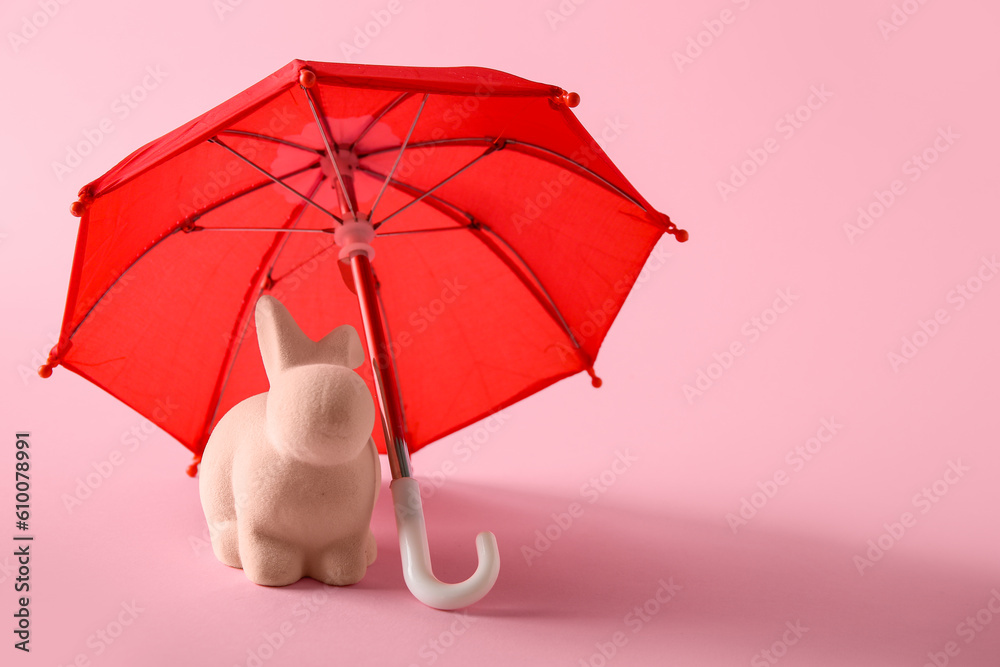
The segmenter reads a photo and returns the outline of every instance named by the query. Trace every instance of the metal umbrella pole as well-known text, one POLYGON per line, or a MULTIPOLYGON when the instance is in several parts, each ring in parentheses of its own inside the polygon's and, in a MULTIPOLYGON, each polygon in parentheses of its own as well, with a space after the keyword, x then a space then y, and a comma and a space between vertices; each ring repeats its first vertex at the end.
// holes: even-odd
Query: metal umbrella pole
POLYGON ((339 259, 350 264, 371 362, 392 478, 390 488, 393 498, 404 580, 414 596, 426 605, 440 609, 458 609, 474 603, 491 591, 499 573, 499 552, 495 536, 490 532, 480 532, 476 539, 479 563, 470 579, 454 584, 441 582, 433 575, 418 482, 411 475, 400 394, 392 355, 388 343, 371 262, 375 254, 371 244, 375 237, 371 217, 393 175, 427 99, 425 95, 395 162, 367 216, 359 212, 355 193, 353 173, 358 160, 351 147, 341 148, 334 142, 311 89, 316 80, 311 71, 303 70, 300 83, 320 131, 330 166, 335 173, 335 188, 338 194, 343 221, 335 230, 335 242, 341 248, 339 259))
POLYGON ((351 254, 350 261, 370 355, 392 477, 390 485, 394 505, 404 578, 408 587, 415 597, 426 605, 440 609, 458 609, 478 601, 491 590, 499 573, 499 553, 496 539, 492 532, 480 532, 476 538, 479 563, 473 575, 463 582, 452 584, 442 582, 433 575, 418 481, 411 476, 409 456, 403 428, 402 413, 392 359, 388 347, 379 307, 371 263, 366 252, 362 250, 351 254))

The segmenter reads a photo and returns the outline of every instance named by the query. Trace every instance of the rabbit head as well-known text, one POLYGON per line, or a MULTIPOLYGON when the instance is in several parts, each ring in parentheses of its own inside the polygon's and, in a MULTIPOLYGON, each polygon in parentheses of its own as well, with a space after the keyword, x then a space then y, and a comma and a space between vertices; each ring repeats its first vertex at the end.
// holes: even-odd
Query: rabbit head
POLYGON ((372 397, 363 379, 352 370, 361 365, 365 355, 357 331, 350 325, 340 326, 317 342, 304 334, 285 307, 275 297, 263 296, 256 303, 255 318, 259 347, 270 386, 266 402, 266 427, 268 440, 278 449, 290 456, 315 465, 334 465, 354 458, 367 443, 373 429, 375 414, 372 397))

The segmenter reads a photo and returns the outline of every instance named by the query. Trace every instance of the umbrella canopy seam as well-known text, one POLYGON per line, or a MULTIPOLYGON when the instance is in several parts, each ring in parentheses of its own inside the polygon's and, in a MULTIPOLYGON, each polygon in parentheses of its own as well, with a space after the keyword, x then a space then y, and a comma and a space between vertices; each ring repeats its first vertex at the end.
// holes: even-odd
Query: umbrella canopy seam
MULTIPOLYGON (((572 165, 589 179, 620 196, 647 213, 651 210, 648 206, 639 201, 606 179, 584 165, 561 154, 539 145, 514 139, 507 139, 503 141, 506 148, 511 149, 521 154, 543 160, 552 164, 559 164, 545 156, 552 156, 572 165), (533 155, 529 151, 517 149, 523 147, 540 151, 544 155, 533 155)), ((497 142, 499 138, 483 137, 463 137, 423 141, 410 144, 409 148, 421 148, 474 145, 497 142)), ((398 148, 394 146, 386 148, 377 149, 358 155, 359 159, 387 152, 398 148)))
MULTIPOLYGON (((268 179, 258 184, 248 187, 201 210, 193 213, 181 220, 181 226, 185 226, 185 223, 193 223, 205 215, 229 203, 263 188, 275 184, 274 179, 268 179)), ((309 170, 321 167, 321 163, 317 161, 306 166, 288 173, 280 177, 282 179, 287 179, 309 171, 309 170)))
POLYGON ((373 128, 378 124, 385 115, 404 101, 416 94, 413 92, 405 92, 386 105, 375 115, 370 123, 365 127, 354 141, 349 147, 350 151, 354 152, 357 145, 367 134, 373 128))
POLYGON ((494 143, 489 146, 479 155, 423 193, 418 197, 403 206, 376 223, 373 222, 373 226, 376 230, 393 218, 402 213, 412 206, 418 203, 430 195, 436 190, 443 186, 489 155, 499 150, 503 147, 502 143, 494 143))
MULTIPOLYGON (((201 429, 201 438, 194 444, 201 451, 208 440, 212 424, 215 420, 229 378, 240 350, 249 321, 248 313, 251 306, 256 303, 256 299, 251 300, 249 296, 256 289, 258 299, 266 288, 267 282, 260 279, 269 274, 284 247, 288 236, 277 236, 264 254, 258 269, 249 284, 232 330, 234 335, 242 326, 242 330, 235 345, 230 345, 223 360, 218 378, 209 402, 209 408, 206 412, 206 418, 201 429)), ((284 226, 293 227, 300 221, 306 209, 306 202, 299 202, 292 211, 284 226)), ((315 184, 311 187, 310 196, 314 196, 325 180, 325 175, 321 173, 315 184)))
MULTIPOLYGON (((473 216, 451 203, 427 191, 394 179, 392 179, 387 182, 398 190, 412 196, 422 195, 429 205, 436 210, 447 216, 457 220, 460 226, 464 226, 464 223, 472 220, 473 216), (434 206, 429 202, 437 202, 443 205, 446 209, 439 206, 434 206), (458 213, 458 218, 450 212, 458 213)), ((386 179, 385 175, 374 170, 359 165, 358 171, 381 180, 386 179)))
MULTIPOLYGON (((205 227, 197 228, 193 227, 191 223, 209 212, 245 195, 269 185, 274 185, 270 180, 247 189, 215 205, 184 219, 147 247, 132 260, 100 295, 76 324, 66 338, 67 344, 101 302, 137 262, 162 242, 175 233, 183 231, 211 230, 205 227)), ((72 299, 67 299, 67 311, 64 317, 64 325, 71 322, 70 308, 76 306, 76 294, 72 293, 72 299)), ((77 241, 80 248, 85 247, 86 229, 89 225, 89 216, 81 225, 83 236, 77 241)), ((289 173, 282 178, 287 178, 307 171, 319 165, 317 164, 289 173)), ((83 265, 79 267, 74 266, 71 279, 75 276, 78 281, 83 265)))
POLYGON ((347 186, 336 157, 335 150, 339 151, 339 147, 333 137, 326 118, 322 113, 319 101, 313 97, 311 89, 300 83, 300 88, 303 92, 318 128, 325 147, 327 156, 331 164, 348 210, 352 216, 356 218, 357 204, 354 200, 353 187, 349 190, 347 186))
POLYGON ((240 130, 226 129, 219 131, 215 136, 229 134, 241 136, 245 136, 260 139, 277 143, 302 150, 314 154, 321 156, 325 154, 322 150, 313 148, 299 143, 264 134, 240 130))
POLYGON ((417 112, 397 155, 392 167, 386 176, 381 188, 372 205, 367 218, 370 220, 374 217, 374 213, 389 183, 392 178, 405 151, 418 121, 421 115, 429 95, 425 93, 417 112))
POLYGON ((342 218, 334 214, 324 207, 311 199, 311 198, 297 191, 282 180, 223 142, 216 137, 208 139, 208 143, 214 144, 223 148, 236 157, 272 180, 275 184, 279 185, 325 214, 339 223, 343 222, 342 218))

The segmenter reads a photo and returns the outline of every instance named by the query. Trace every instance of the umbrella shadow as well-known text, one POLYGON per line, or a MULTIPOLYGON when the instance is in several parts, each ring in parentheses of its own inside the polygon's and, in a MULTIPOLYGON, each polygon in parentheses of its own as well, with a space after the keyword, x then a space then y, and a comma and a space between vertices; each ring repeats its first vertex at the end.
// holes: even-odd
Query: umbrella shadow
MULTIPOLYGON (((721 517, 705 518, 616 506, 604 497, 591 504, 580 498, 552 496, 529 491, 469 485, 451 479, 424 501, 435 574, 444 581, 459 581, 469 576, 477 565, 473 536, 486 528, 496 533, 501 551, 501 576, 492 592, 467 612, 484 617, 546 617, 598 622, 603 631, 620 629, 629 612, 659 596, 662 602, 672 583, 678 586, 668 606, 654 603, 646 609, 662 608, 669 627, 678 632, 704 632, 719 639, 767 645, 783 633, 786 622, 800 621, 810 628, 810 645, 845 658, 896 659, 911 653, 917 661, 955 637, 953 628, 969 613, 983 607, 997 583, 993 573, 910 555, 900 546, 860 576, 852 559, 861 546, 818 536, 772 530, 750 524, 735 536, 721 517), (574 517, 568 510, 571 502, 581 504, 574 517)), ((382 493, 374 522, 380 556, 360 586, 382 588, 400 586, 400 564, 388 493, 382 493)), ((987 649, 984 635, 976 649, 987 649)))

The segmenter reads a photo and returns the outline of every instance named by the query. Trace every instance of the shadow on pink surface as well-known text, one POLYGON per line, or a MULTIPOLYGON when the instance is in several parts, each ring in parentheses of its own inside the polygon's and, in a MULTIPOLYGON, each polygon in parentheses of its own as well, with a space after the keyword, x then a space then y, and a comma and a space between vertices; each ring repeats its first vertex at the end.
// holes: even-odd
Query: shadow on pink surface
MULTIPOLYGON (((1000 631, 976 613, 1000 602, 1000 583, 995 573, 983 572, 916 553, 899 543, 860 575, 853 556, 864 554, 863 540, 843 542, 791 530, 775 531, 757 525, 734 535, 721 516, 715 519, 613 506, 610 499, 585 500, 449 481, 425 500, 435 572, 444 582, 465 579, 475 568, 474 534, 488 528, 498 536, 502 561, 500 578, 491 594, 467 611, 471 616, 564 619, 594 628, 594 641, 610 640, 617 631, 627 638, 646 630, 664 645, 699 635, 724 645, 718 650, 744 656, 775 647, 774 657, 796 652, 828 657, 921 665, 935 653, 942 662, 949 641, 962 665, 994 664, 1000 649, 1000 631)), ((384 523, 390 515, 384 492, 375 519, 380 556, 357 589, 402 588, 399 555, 393 527, 384 523)))
MULTIPOLYGON (((588 502, 586 496, 556 495, 531 489, 473 484, 450 479, 436 489, 429 485, 425 504, 434 571, 443 582, 466 579, 476 567, 475 533, 489 529, 497 535, 503 564, 495 588, 485 599, 462 612, 442 612, 425 607, 409 595, 402 578, 390 497, 385 481, 372 520, 379 556, 358 585, 336 589, 307 578, 283 589, 253 586, 240 571, 220 565, 203 544, 193 558, 189 535, 205 528, 194 493, 180 514, 165 491, 148 508, 166 519, 167 534, 155 537, 175 585, 168 594, 150 592, 149 623, 175 623, 192 642, 217 661, 233 661, 261 642, 260 635, 288 623, 297 631, 274 664, 288 664, 338 647, 351 660, 376 646, 383 664, 463 664, 485 651, 506 663, 610 665, 609 651, 620 664, 776 665, 823 665, 832 664, 993 667, 1000 652, 1000 621, 991 623, 1000 602, 1000 574, 919 551, 915 542, 900 541, 861 575, 852 559, 865 551, 867 536, 846 539, 824 536, 820 525, 781 527, 755 522, 734 535, 723 517, 617 505, 611 494, 588 502), (370 643, 387 627, 396 635, 391 644, 370 643), (432 642, 439 639, 457 642, 445 652, 432 642), (187 616, 192 595, 205 600, 187 616), (221 632, 230 638, 224 645, 216 641, 221 632)), ((146 579, 142 571, 122 571, 122 596, 146 579)), ((132 545, 137 563, 154 545, 132 545)), ((167 486, 181 492, 187 480, 170 480, 167 486)))

